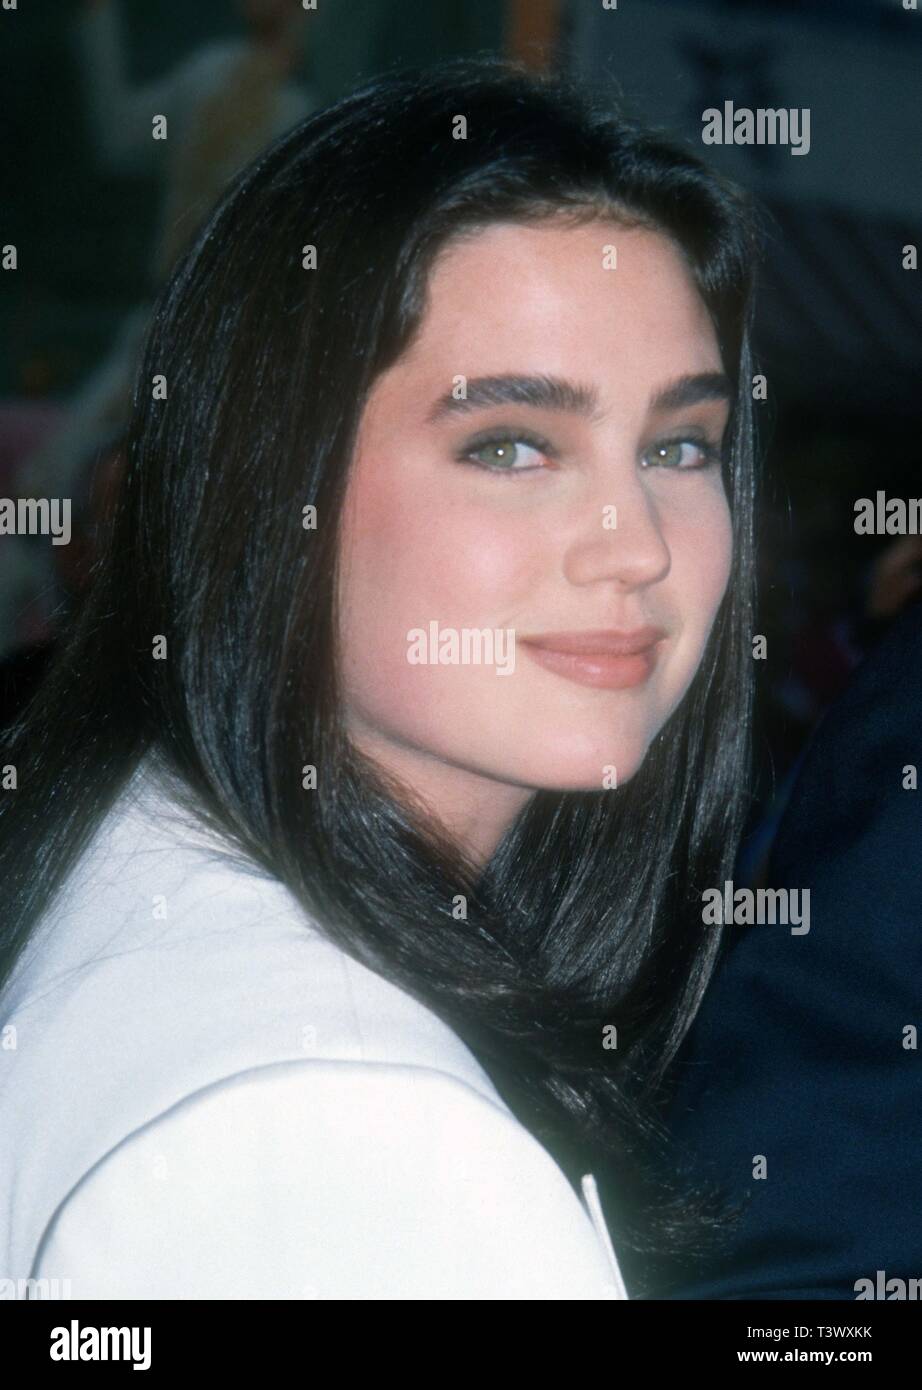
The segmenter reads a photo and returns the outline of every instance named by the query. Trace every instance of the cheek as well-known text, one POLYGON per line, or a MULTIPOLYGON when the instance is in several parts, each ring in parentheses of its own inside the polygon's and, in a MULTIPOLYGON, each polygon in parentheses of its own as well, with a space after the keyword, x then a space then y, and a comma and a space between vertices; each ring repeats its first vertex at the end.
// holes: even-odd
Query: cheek
POLYGON ((532 579, 535 545, 525 529, 468 502, 446 497, 443 490, 416 486, 389 487, 358 479, 347 500, 343 523, 341 593, 342 617, 341 638, 344 674, 353 695, 381 706, 424 696, 424 686, 446 668, 414 666, 407 661, 409 631, 436 621, 440 627, 505 627, 520 595, 528 592, 532 579))
POLYGON ((670 544, 673 563, 671 576, 675 593, 682 608, 683 627, 699 647, 703 647, 725 592, 731 571, 733 547, 732 521, 727 501, 722 492, 703 506, 689 513, 687 520, 675 528, 670 544))

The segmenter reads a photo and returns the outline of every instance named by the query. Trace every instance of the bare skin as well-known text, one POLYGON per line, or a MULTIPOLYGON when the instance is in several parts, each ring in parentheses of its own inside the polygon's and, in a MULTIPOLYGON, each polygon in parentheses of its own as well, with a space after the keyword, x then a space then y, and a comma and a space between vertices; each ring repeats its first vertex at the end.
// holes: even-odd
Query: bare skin
POLYGON ((680 250, 662 234, 597 220, 576 228, 555 222, 537 225, 495 224, 445 247, 430 276, 428 305, 420 333, 407 354, 376 381, 363 415, 343 516, 342 642, 347 725, 355 744, 414 791, 477 865, 484 863, 537 789, 601 789, 606 768, 616 767, 619 786, 637 771, 653 739, 691 684, 727 584, 731 561, 731 521, 720 469, 706 450, 719 450, 730 405, 716 388, 695 404, 657 406, 654 397, 681 377, 723 373, 715 332, 680 250), (528 635, 605 629, 634 630, 649 624, 664 630, 650 676, 624 689, 586 685, 537 662, 528 635), (564 378, 597 393, 595 413, 515 402, 430 416, 459 373, 468 381, 511 374, 564 378), (441 628, 515 631, 516 667, 508 676, 485 664, 410 664, 407 634, 436 620, 441 628), (604 246, 617 246, 617 269, 603 269, 604 246), (507 443, 478 445, 476 436, 495 430, 507 443))

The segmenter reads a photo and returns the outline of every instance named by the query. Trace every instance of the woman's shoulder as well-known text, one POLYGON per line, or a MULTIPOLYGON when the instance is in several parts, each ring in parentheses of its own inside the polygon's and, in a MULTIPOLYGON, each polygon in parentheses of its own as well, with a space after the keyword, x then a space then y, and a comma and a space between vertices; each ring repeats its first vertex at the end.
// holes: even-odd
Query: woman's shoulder
POLYGON ((205 1089, 131 1136, 88 1172, 49 1222, 30 1273, 50 1288, 66 1280, 63 1296, 80 1298, 375 1299, 598 1299, 626 1297, 615 1262, 559 1169, 526 1130, 462 1081, 423 1068, 314 1061, 260 1069, 205 1089))
POLYGON ((273 1061, 311 1058, 443 1065, 492 1090, 483 1073, 455 1033, 418 1000, 351 957, 321 929, 281 882, 244 861, 219 834, 210 831, 143 766, 114 806, 33 937, 3 999, 4 1015, 32 1031, 40 1018, 43 1032, 58 1020, 78 1035, 83 1021, 112 1053, 121 1034, 134 1066, 142 1074, 147 1048, 172 1052, 179 1071, 180 1050, 204 1065, 209 1053, 223 1075, 273 1061))
MULTIPOLYGON (((462 1087, 491 1110, 508 1113, 486 1074, 455 1032, 421 1003, 359 963, 326 938, 279 882, 243 867, 143 777, 117 802, 34 937, 0 1004, 0 1186, 19 1194, 5 1253, 12 1268, 27 1273, 38 1240, 54 1212, 91 1170, 130 1138, 172 1113, 174 1129, 183 1103, 248 1076, 256 1086, 281 1067, 290 1093, 306 1097, 306 1078, 355 1074, 383 1096, 407 1074, 425 1073, 462 1087)), ((330 1080, 331 1105, 346 1103, 330 1080)))

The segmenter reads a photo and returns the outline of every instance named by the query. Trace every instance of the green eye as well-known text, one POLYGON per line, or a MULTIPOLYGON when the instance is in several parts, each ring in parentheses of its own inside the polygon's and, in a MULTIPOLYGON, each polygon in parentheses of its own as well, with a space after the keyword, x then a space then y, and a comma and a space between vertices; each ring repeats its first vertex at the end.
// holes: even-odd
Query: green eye
POLYGON ((490 466, 510 467, 516 462, 517 454, 517 445, 514 440, 497 441, 482 445, 473 451, 478 460, 490 466))
POLYGON ((465 448, 460 456, 462 460, 493 472, 515 472, 538 471, 545 467, 544 458, 552 456, 550 446, 542 440, 524 435, 502 435, 496 434, 491 437, 473 441, 465 448))
POLYGON ((681 467, 682 442, 671 442, 666 444, 658 446, 652 451, 652 456, 658 465, 669 467, 681 467))
POLYGON ((680 471, 692 471, 706 468, 719 462, 721 457, 719 446, 691 437, 663 441, 655 446, 644 457, 642 461, 645 465, 680 471), (689 446, 699 456, 696 462, 693 454, 690 459, 683 460, 682 451, 685 446, 689 446))

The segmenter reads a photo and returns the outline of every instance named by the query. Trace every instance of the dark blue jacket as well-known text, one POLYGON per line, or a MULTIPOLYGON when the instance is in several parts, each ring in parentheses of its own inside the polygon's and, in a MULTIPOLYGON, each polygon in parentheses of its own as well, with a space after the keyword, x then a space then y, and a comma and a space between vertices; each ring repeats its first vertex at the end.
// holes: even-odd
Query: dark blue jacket
POLYGON ((731 943, 681 1056, 670 1123, 682 1149, 733 1195, 752 1194, 746 1213, 723 1255, 713 1257, 671 1293, 676 1298, 854 1299, 858 1278, 922 1278, 922 1048, 905 1047, 906 1028, 922 1029, 922 790, 904 790, 904 766, 912 764, 922 782, 922 603, 915 602, 856 670, 848 689, 826 714, 811 740, 776 840, 767 885, 810 890, 810 932, 797 937, 784 925, 726 926, 731 943), (755 1155, 766 1158, 767 1178, 752 1180, 755 1155))

